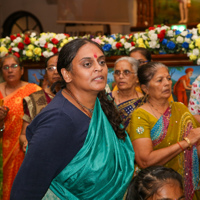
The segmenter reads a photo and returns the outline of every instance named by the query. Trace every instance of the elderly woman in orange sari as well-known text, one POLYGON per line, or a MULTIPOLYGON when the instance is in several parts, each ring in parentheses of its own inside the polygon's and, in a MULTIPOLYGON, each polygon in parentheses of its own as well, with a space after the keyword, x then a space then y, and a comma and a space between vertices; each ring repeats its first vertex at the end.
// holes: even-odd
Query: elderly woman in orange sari
POLYGON ((187 90, 191 90, 192 85, 190 83, 190 77, 192 76, 193 72, 193 68, 187 68, 185 71, 186 75, 183 76, 179 78, 177 82, 175 84, 173 90, 174 88, 174 94, 176 95, 177 99, 178 102, 182 102, 183 103, 187 106, 188 106, 188 100, 186 92, 186 88, 187 90))
POLYGON ((3 132, 3 200, 10 200, 10 193, 13 181, 19 169, 24 158, 24 153, 20 147, 19 140, 19 136, 21 132, 22 125, 23 119, 22 121, 23 113, 23 98, 38 90, 42 89, 35 84, 30 83, 22 81, 21 77, 24 71, 17 57, 13 55, 8 55, 3 57, 1 61, 0 65, 5 82, 0 83, 0 99, 4 99, 4 106, 0 106, 0 131, 3 132))

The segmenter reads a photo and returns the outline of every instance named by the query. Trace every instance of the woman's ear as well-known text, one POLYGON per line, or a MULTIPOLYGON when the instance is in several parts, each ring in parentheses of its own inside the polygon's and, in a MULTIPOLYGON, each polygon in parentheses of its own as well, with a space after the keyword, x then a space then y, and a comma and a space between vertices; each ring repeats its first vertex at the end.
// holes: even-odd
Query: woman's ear
POLYGON ((149 88, 145 85, 143 84, 140 86, 143 92, 148 95, 149 94, 148 89, 149 88))
POLYGON ((24 73, 24 67, 21 67, 21 77, 24 73))
POLYGON ((63 68, 61 69, 61 73, 63 77, 63 79, 64 79, 66 83, 68 83, 72 81, 71 74, 71 72, 66 70, 67 69, 63 68))

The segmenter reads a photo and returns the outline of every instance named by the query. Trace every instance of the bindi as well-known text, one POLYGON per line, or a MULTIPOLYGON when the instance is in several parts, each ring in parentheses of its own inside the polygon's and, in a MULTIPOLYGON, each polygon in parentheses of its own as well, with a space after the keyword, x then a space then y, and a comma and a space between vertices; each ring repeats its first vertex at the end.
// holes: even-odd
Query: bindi
POLYGON ((97 54, 94 54, 94 58, 97 58, 97 54))

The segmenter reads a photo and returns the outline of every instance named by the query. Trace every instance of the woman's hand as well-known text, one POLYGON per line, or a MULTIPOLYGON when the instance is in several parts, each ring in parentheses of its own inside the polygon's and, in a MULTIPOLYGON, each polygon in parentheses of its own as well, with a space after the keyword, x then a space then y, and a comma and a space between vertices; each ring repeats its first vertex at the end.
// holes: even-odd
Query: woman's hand
POLYGON ((0 106, 0 121, 3 121, 7 115, 7 114, 9 110, 10 109, 6 106, 0 106))
POLYGON ((26 138, 26 135, 20 135, 19 140, 20 144, 22 148, 23 152, 26 152, 26 149, 28 142, 26 138))
POLYGON ((187 137, 189 140, 191 144, 191 145, 198 144, 196 143, 200 142, 200 127, 192 129, 191 130, 188 136, 187 137))

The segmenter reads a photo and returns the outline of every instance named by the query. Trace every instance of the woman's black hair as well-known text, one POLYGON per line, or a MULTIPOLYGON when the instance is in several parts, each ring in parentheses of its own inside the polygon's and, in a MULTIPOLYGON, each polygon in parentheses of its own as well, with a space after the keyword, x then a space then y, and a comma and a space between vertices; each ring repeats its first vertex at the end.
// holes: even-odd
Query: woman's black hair
POLYGON ((138 72, 138 77, 140 85, 148 85, 149 82, 153 77, 159 68, 165 67, 168 71, 168 67, 165 65, 159 62, 150 62, 148 63, 143 65, 139 67, 138 72))
POLYGON ((150 63, 151 59, 151 53, 148 49, 141 47, 137 47, 135 48, 129 52, 129 57, 130 55, 130 54, 134 52, 138 52, 144 56, 150 63))
MULTIPOLYGON (((76 55, 79 49, 86 44, 90 43, 96 45, 102 52, 104 55, 104 52, 99 44, 91 40, 86 39, 82 38, 78 38, 71 41, 63 46, 59 54, 57 66, 57 70, 58 72, 61 76, 62 78, 61 69, 64 68, 68 71, 71 71, 73 67, 72 62, 76 55)), ((114 104, 114 100, 109 99, 107 94, 106 93, 104 89, 103 91, 99 92, 98 95, 99 101, 100 99, 101 106, 104 112, 112 126, 115 132, 117 137, 124 140, 126 136, 125 129, 120 127, 120 125, 122 122, 122 120, 118 111, 118 110, 114 104)), ((64 80, 62 80, 61 88, 65 88, 66 84, 64 80)))
POLYGON ((127 191, 126 200, 146 200, 156 194, 159 189, 164 185, 172 180, 176 180, 179 184, 181 189, 183 190, 182 176, 179 173, 172 169, 161 166, 152 166, 145 169, 142 169, 132 180, 129 186, 127 191))

